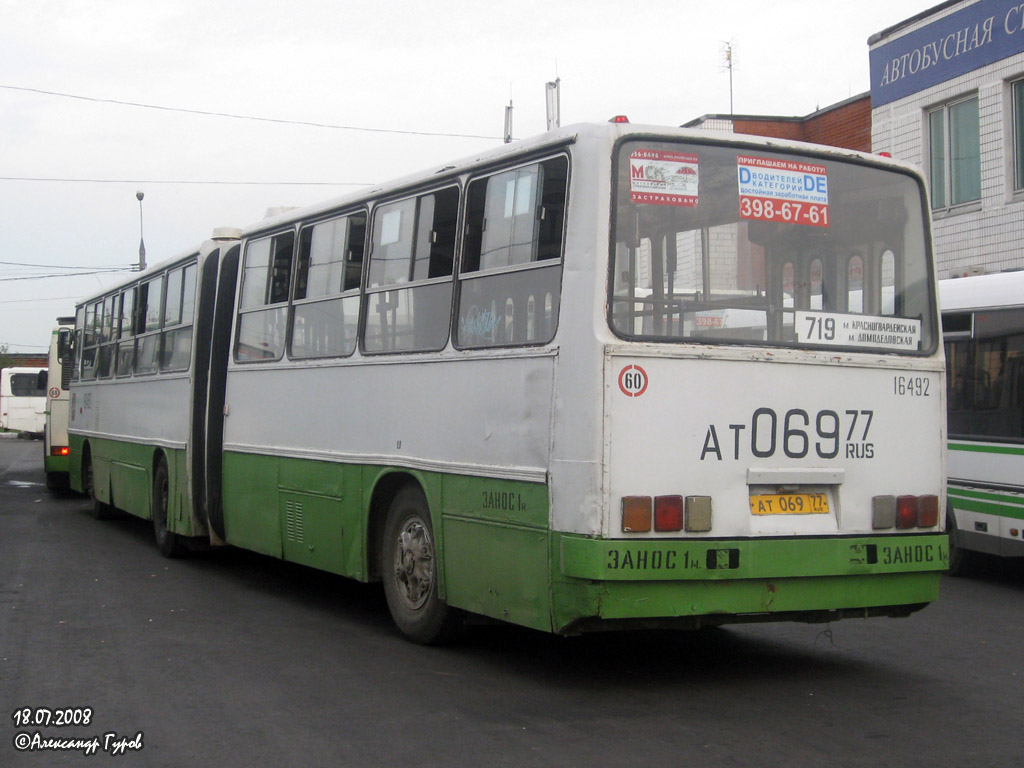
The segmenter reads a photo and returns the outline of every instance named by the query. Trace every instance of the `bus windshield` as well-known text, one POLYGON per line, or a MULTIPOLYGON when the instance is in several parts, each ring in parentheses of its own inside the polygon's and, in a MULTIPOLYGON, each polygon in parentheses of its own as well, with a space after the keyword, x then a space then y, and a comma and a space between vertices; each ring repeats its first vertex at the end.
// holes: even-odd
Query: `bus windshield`
POLYGON ((921 190, 912 176, 862 164, 750 148, 632 139, 618 147, 609 310, 611 327, 621 338, 659 342, 741 343, 754 345, 877 351, 924 355, 936 350, 935 299, 928 258, 921 190))

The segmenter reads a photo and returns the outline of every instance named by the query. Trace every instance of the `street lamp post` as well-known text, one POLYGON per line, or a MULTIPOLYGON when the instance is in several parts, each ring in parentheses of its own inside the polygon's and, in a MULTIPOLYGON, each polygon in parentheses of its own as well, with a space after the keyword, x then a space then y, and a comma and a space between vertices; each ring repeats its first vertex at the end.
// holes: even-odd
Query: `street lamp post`
POLYGON ((143 271, 146 267, 146 252, 144 243, 143 220, 142 202, 144 198, 144 193, 140 190, 136 192, 136 197, 139 202, 140 216, 140 235, 139 258, 138 271, 143 271))

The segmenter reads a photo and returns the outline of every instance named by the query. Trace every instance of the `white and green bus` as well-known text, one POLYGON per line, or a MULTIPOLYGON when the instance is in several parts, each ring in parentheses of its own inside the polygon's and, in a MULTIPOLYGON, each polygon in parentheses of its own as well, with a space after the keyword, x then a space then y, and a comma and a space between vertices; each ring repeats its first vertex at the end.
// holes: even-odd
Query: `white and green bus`
POLYGON ((48 356, 45 426, 43 445, 44 465, 47 487, 52 490, 59 490, 68 488, 70 458, 68 440, 69 402, 70 396, 69 391, 72 372, 72 346, 71 341, 75 321, 75 317, 59 317, 51 335, 48 356))
POLYGON ((944 337, 948 366, 947 389, 949 444, 947 527, 951 536, 950 571, 954 574, 969 572, 975 552, 1006 557, 1024 557, 1024 271, 974 276, 940 281, 940 292, 944 337))
POLYGON ((396 625, 418 643, 446 640, 467 617, 487 617, 563 634, 606 628, 697 626, 772 620, 831 621, 845 616, 905 616, 934 600, 949 554, 943 526, 945 422, 943 368, 928 216, 922 179, 912 168, 883 158, 821 147, 668 128, 605 124, 567 127, 314 207, 292 211, 187 252, 79 304, 71 421, 72 483, 93 495, 99 513, 112 506, 152 520, 161 552, 173 556, 191 540, 236 546, 366 581, 381 580, 396 625))

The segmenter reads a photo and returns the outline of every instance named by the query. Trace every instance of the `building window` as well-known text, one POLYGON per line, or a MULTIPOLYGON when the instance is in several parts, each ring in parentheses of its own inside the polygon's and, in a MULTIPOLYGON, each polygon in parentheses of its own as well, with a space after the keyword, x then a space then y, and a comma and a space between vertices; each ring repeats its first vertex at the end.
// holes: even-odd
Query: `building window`
POLYGON ((1014 143, 1014 165, 1015 169, 1014 180, 1014 189, 1019 190, 1024 189, 1024 80, 1020 80, 1012 84, 1013 131, 1014 143))
POLYGON ((945 105, 928 113, 928 123, 930 155, 929 159, 932 209, 938 209, 955 206, 980 199, 980 147, 979 110, 977 96, 945 105))

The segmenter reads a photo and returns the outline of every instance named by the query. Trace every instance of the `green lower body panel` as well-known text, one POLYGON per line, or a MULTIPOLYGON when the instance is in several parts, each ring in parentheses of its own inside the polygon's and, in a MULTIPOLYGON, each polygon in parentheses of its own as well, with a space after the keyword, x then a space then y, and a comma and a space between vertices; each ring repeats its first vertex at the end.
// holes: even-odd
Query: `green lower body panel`
POLYGON ((46 474, 68 474, 70 467, 70 463, 69 456, 54 456, 48 455, 44 457, 44 470, 46 474))
POLYGON ((84 493, 83 465, 88 458, 92 465, 94 492, 97 499, 127 513, 146 519, 152 518, 153 481, 156 464, 162 459, 167 462, 169 481, 168 514, 167 526, 170 531, 185 536, 192 536, 202 533, 192 513, 191 497, 188 485, 186 449, 173 449, 126 441, 96 438, 86 438, 72 433, 69 437, 70 448, 69 467, 71 488, 84 493))
POLYGON ((785 619, 827 620, 845 615, 902 615, 937 599, 939 578, 948 565, 948 537, 944 534, 919 534, 902 536, 885 536, 712 541, 633 541, 605 540, 566 535, 558 536, 552 552, 558 564, 553 583, 553 631, 566 632, 607 623, 636 622, 656 626, 722 624, 737 621, 785 619))

